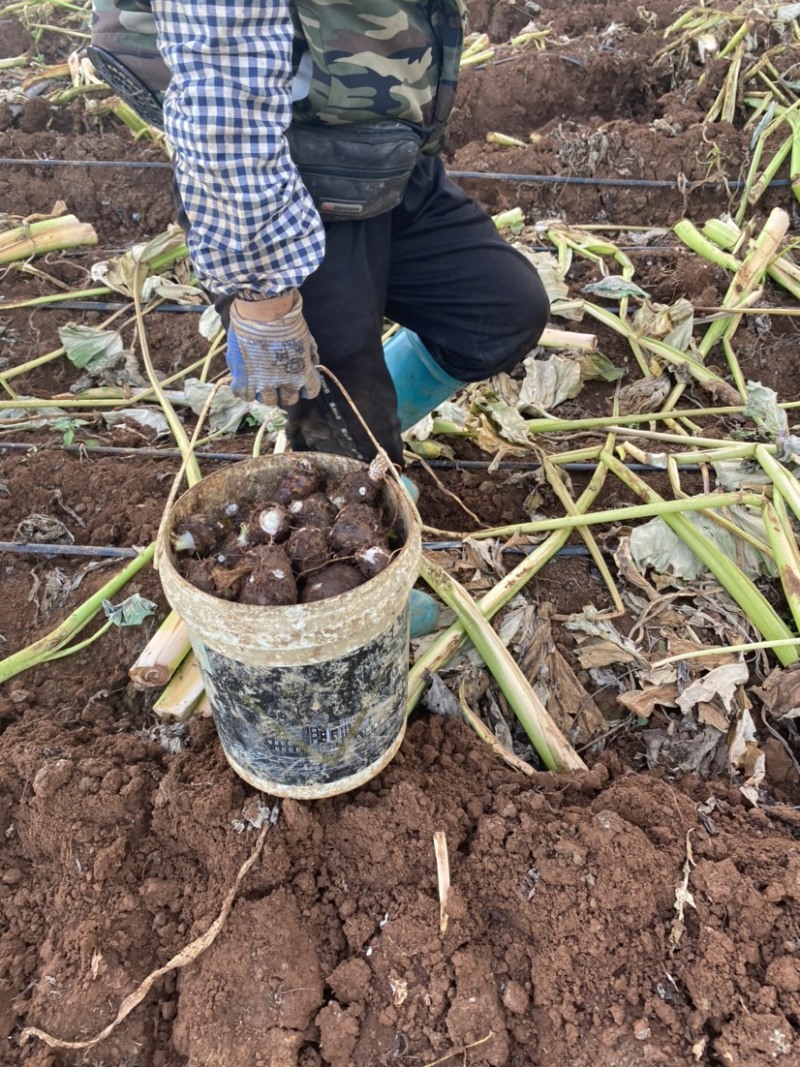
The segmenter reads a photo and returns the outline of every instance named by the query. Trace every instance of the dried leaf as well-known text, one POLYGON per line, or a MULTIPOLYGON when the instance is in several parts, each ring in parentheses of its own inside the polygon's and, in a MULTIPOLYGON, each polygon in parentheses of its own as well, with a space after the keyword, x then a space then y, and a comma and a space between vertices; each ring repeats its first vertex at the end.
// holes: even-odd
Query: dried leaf
POLYGON ((682 352, 686 352, 691 343, 694 327, 694 307, 688 299, 681 298, 672 305, 667 305, 648 302, 636 311, 633 318, 633 325, 638 337, 646 336, 661 340, 682 352))
POLYGON ((578 744, 586 744, 605 730, 606 723, 592 696, 588 693, 563 655, 554 644, 550 620, 534 616, 535 609, 529 608, 520 630, 524 643, 519 644, 519 661, 522 671, 531 682, 547 710, 565 735, 578 744))
POLYGON ((700 701, 697 705, 697 718, 699 723, 712 726, 723 733, 728 729, 729 722, 727 716, 713 704, 700 701))
POLYGON ((487 410, 503 438, 515 444, 530 444, 530 432, 522 415, 517 408, 498 401, 487 404, 487 410))
POLYGON ((143 407, 138 408, 118 409, 103 411, 100 416, 110 426, 122 423, 133 423, 144 427, 155 432, 156 436, 160 437, 167 436, 170 432, 166 418, 161 411, 143 407))
POLYGON ((201 313, 198 327, 200 334, 209 341, 213 341, 223 330, 221 319, 214 305, 210 305, 201 313))
POLYGON ((615 664, 628 664, 636 661, 637 657, 630 652, 621 648, 618 644, 603 638, 590 639, 580 644, 576 651, 576 655, 582 668, 589 670, 594 668, 607 666, 615 664))
POLYGON ((755 725, 749 711, 745 707, 738 715, 728 747, 728 763, 731 771, 741 773, 746 779, 740 789, 744 796, 755 806, 758 802, 758 787, 762 783, 765 772, 765 755, 758 746, 755 725))
POLYGON ((717 484, 723 491, 736 491, 753 487, 759 489, 765 485, 771 484, 771 479, 758 464, 748 460, 722 460, 711 464, 715 472, 717 484))
POLYGON ((82 375, 70 386, 70 392, 76 394, 96 385, 110 386, 120 388, 144 388, 149 383, 140 370, 136 356, 130 351, 124 350, 118 353, 99 357, 93 360, 82 375))
POLYGON ((610 642, 623 652, 628 654, 631 658, 618 660, 617 662, 629 662, 639 659, 638 652, 634 643, 620 633, 610 621, 603 619, 599 619, 597 609, 590 605, 584 608, 583 612, 571 615, 565 625, 567 630, 574 632, 578 632, 610 642))
POLYGON ((606 729, 606 722, 600 710, 592 697, 578 679, 573 670, 561 652, 556 648, 549 654, 547 663, 550 682, 549 699, 545 702, 547 710, 562 730, 575 744, 582 745, 587 743, 606 729))
POLYGON ((147 302, 157 296, 163 299, 188 305, 204 303, 205 299, 203 292, 195 286, 177 282, 160 275, 149 275, 142 286, 142 301, 147 302))
POLYGON ((800 718, 800 664, 793 664, 786 668, 776 668, 766 679, 763 686, 754 688, 753 692, 762 701, 765 708, 775 719, 791 719, 800 718))
POLYGON ((551 304, 560 300, 567 300, 569 296, 569 287, 558 271, 558 256, 549 252, 534 252, 524 245, 515 243, 514 247, 535 267, 551 304))
POLYGON ((659 593, 646 579, 634 562, 631 553, 629 537, 622 537, 613 557, 619 574, 625 581, 642 590, 650 601, 658 599, 659 593))
POLYGON ((665 375, 657 377, 644 378, 621 388, 618 393, 618 406, 621 414, 629 414, 653 412, 658 412, 671 388, 671 380, 665 375))
POLYGON ((508 571, 503 559, 502 546, 495 539, 476 540, 469 538, 465 538, 463 543, 465 552, 466 561, 476 568, 484 570, 503 578, 508 571))
POLYGON ((445 717, 460 717, 460 707, 457 699, 438 674, 433 674, 428 687, 422 699, 425 706, 431 713, 445 717))
POLYGON ((707 653, 701 658, 688 660, 684 663, 690 673, 697 673, 701 671, 707 671, 719 666, 737 662, 737 655, 717 646, 700 644, 695 640, 685 639, 675 634, 669 634, 667 638, 668 648, 668 653, 670 657, 703 651, 707 653))
POLYGON ((520 411, 538 413, 550 411, 567 399, 572 399, 578 395, 582 386, 581 363, 576 359, 561 355, 554 355, 545 360, 537 360, 529 357, 523 362, 526 373, 519 392, 518 405, 520 411))
POLYGON ((695 706, 702 702, 710 703, 716 699, 729 714, 732 710, 733 700, 738 686, 749 680, 749 669, 743 661, 716 667, 703 677, 691 683, 678 698, 677 703, 684 715, 689 715, 695 706))
POLYGON ((186 243, 182 230, 176 225, 170 225, 167 230, 147 242, 134 245, 120 257, 94 264, 91 270, 91 278, 131 298, 134 294, 136 274, 141 264, 147 264, 166 252, 177 251, 186 243))
MULTIPOLYGON (((657 573, 691 582, 704 571, 701 561, 661 518, 655 518, 634 528, 630 536, 631 554, 637 567, 644 569, 650 567, 657 573)), ((754 579, 765 576, 775 577, 777 571, 774 560, 700 512, 688 512, 685 516, 694 526, 749 577, 754 579)), ((743 530, 763 540, 765 535, 760 512, 738 505, 725 510, 725 516, 743 530)))
POLYGON ((683 876, 681 882, 676 889, 674 908, 676 914, 672 922, 669 939, 674 951, 677 947, 685 930, 684 916, 686 907, 690 907, 696 910, 696 906, 692 894, 689 889, 689 879, 695 863, 693 857, 690 837, 691 829, 686 834, 686 858, 683 869, 683 876))
POLYGON ((657 705, 668 707, 675 707, 677 703, 677 686, 673 683, 669 683, 617 695, 617 703, 639 718, 649 718, 657 705))
POLYGON ((597 380, 608 382, 617 381, 624 375, 624 371, 616 367, 609 358, 599 352, 582 352, 577 356, 580 369, 582 382, 597 380))

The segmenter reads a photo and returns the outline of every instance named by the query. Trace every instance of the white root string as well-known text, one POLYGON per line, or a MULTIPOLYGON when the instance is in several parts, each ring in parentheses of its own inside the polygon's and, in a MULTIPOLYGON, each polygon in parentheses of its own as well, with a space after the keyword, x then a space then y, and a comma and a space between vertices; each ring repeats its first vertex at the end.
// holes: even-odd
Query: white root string
POLYGON ((27 1027, 21 1032, 20 1045, 36 1036, 51 1048, 81 1050, 90 1048, 105 1040, 144 999, 156 981, 170 971, 180 969, 194 961, 213 944, 228 918, 241 882, 260 856, 270 823, 266 821, 260 832, 252 853, 240 868, 233 883, 226 896, 219 914, 207 931, 184 948, 169 960, 165 965, 150 973, 133 992, 122 1001, 115 1019, 93 1038, 76 1041, 62 1040, 36 1027, 27 1027))

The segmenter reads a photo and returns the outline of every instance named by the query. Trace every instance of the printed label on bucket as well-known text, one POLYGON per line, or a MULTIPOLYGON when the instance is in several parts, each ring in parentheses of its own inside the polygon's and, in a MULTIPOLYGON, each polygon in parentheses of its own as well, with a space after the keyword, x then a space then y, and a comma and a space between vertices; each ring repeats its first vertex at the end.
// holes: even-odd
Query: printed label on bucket
POLYGON ((406 715, 408 656, 408 613, 407 608, 381 635, 350 654, 327 662, 291 667, 257 667, 235 661, 207 646, 196 649, 222 745, 236 767, 242 768, 268 792, 270 785, 298 786, 331 783, 362 771, 387 752, 402 730, 406 715))

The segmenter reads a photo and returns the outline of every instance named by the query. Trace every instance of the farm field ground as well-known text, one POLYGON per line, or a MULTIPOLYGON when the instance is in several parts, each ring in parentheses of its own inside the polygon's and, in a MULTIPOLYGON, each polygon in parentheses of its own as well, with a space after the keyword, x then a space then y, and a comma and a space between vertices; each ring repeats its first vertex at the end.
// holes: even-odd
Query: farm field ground
MULTIPOLYGON (((312 803, 266 799, 231 773, 209 717, 167 726, 151 713, 154 695, 133 688, 127 670, 168 611, 155 572, 147 566, 126 586, 158 605, 142 626, 111 629, 87 649, 16 675, 0 687, 0 1064, 9 1067, 431 1067, 632 1067, 637 1064, 755 1067, 800 1065, 800 782, 791 701, 775 705, 765 695, 775 657, 751 652, 732 707, 751 710, 763 778, 743 793, 744 773, 697 747, 719 717, 691 723, 668 701, 638 716, 617 701, 625 660, 589 661, 571 615, 610 609, 609 589, 590 557, 577 553, 550 560, 523 592, 533 617, 549 624, 546 646, 558 652, 581 699, 590 701, 607 728, 569 733, 589 767, 584 773, 524 775, 499 760, 460 718, 419 705, 398 756, 382 774, 356 793, 312 803), (256 842, 260 850, 213 945, 182 969, 169 971, 107 1038, 89 1048, 54 1047, 22 1030, 33 1026, 69 1044, 102 1032, 138 984, 211 926, 256 842), (446 933, 440 932, 433 834, 446 833, 452 878, 446 933)), ((624 250, 652 303, 720 307, 732 275, 689 251, 670 230, 684 216, 698 225, 738 208, 755 144, 741 85, 728 121, 707 121, 731 62, 698 52, 696 39, 668 51, 664 32, 688 6, 662 0, 608 2, 469 0, 470 30, 488 34, 492 56, 463 72, 447 165, 493 215, 520 206, 526 226, 518 238, 532 247, 546 243, 544 219, 586 228, 624 250), (606 181, 506 180, 497 175, 550 175, 606 181), (529 25, 548 34, 537 43, 510 44, 529 25), (488 143, 492 131, 521 143, 488 143)), ((5 306, 94 286, 90 268, 166 231, 174 219, 169 173, 162 147, 76 99, 57 105, 52 96, 68 79, 25 93, 33 63, 0 69, 0 211, 17 220, 50 213, 57 201, 97 232, 97 246, 49 253, 0 274, 0 375, 58 349, 66 323, 100 326, 109 309, 5 306), (79 165, 99 159, 133 164, 108 169, 79 165)), ((179 461, 172 442, 138 421, 109 424, 96 409, 69 409, 69 418, 35 425, 18 413, 0 428, 0 541, 12 542, 34 523, 47 541, 59 522, 76 545, 139 548, 153 542, 179 461)), ((487 434, 440 439, 471 465, 415 465, 423 521, 433 531, 461 531, 521 522, 534 491, 537 517, 564 515, 563 504, 531 467, 544 454, 601 442, 597 434, 541 435, 525 451, 495 427, 495 455, 520 469, 492 468, 487 434)), ((120 562, 5 552, 0 557, 0 656, 11 655, 48 633, 120 568, 120 562)), ((669 629, 695 645, 759 639, 714 582, 697 579, 687 593, 649 578, 661 604, 658 636, 641 624, 637 635, 652 662, 673 650, 669 629), (686 598, 708 611, 680 615, 686 598)), ((741 374, 790 402, 799 398, 798 319, 745 314, 733 340, 741 374)), ((34 3, 0 8, 0 59, 41 54, 46 65, 64 62, 86 22, 34 3), (57 22, 33 45, 35 24, 57 22)), ((592 381, 557 408, 560 417, 609 416, 619 389, 643 378, 629 344, 604 321, 553 322, 554 327, 596 332, 601 353, 624 375, 618 382, 592 381)), ((169 377, 207 353, 196 314, 153 310, 147 317, 147 343, 157 372, 169 377)), ((778 24, 769 5, 721 2, 714 11, 751 10, 753 48, 774 48, 775 69, 796 85, 800 66, 796 4, 778 24)), ((58 406, 82 372, 61 356, 8 378, 16 394, 58 406)), ((777 207, 790 215, 785 245, 797 237, 798 205, 787 182, 788 162, 749 214, 758 230, 777 207)), ((434 554, 476 593, 498 577, 475 544, 434 554)), ((595 260, 576 254, 566 280, 570 297, 600 278, 595 260)), ((735 412, 701 423, 709 438, 739 440, 744 420, 735 412)), ((205 448, 249 455, 257 430, 246 428, 205 448)), ((614 481, 598 496, 597 509, 637 503, 632 489, 614 481)), ((722 404, 689 377, 680 410, 722 404)), ((633 633, 643 603, 626 597, 627 614, 613 621, 620 640, 633 633)), ((765 308, 800 305, 770 281, 758 297, 765 308)), ((767 601, 790 619, 778 580, 758 581, 767 601)), ((687 494, 709 492, 707 468, 681 476, 687 494)), ((127 309, 114 327, 138 353, 129 305, 112 293, 127 309)), ((508 711, 490 685, 481 710, 508 711)), ((716 349, 707 362, 730 384, 724 356, 716 349)), ((512 742, 526 760, 536 759, 512 722, 512 742)), ((573 496, 587 488, 591 472, 575 470, 573 496)), ((668 472, 643 476, 669 496, 668 472)), ((627 531, 619 523, 604 534, 611 549, 627 531)), ((455 693, 464 664, 441 677, 455 693)), ((224 459, 204 458, 201 470, 217 470, 224 459)))

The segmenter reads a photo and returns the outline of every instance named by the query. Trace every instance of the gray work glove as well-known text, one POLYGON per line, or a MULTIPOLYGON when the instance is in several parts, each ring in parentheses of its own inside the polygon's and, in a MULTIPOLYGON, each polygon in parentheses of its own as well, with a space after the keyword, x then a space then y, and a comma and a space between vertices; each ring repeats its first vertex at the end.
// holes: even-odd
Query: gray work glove
POLYGON ((297 403, 300 398, 315 398, 321 389, 321 379, 316 367, 318 357, 316 344, 310 334, 302 312, 302 298, 295 292, 295 300, 288 313, 271 322, 259 322, 243 318, 238 312, 234 303, 231 308, 226 361, 232 376, 233 394, 242 399, 285 408, 297 403))

